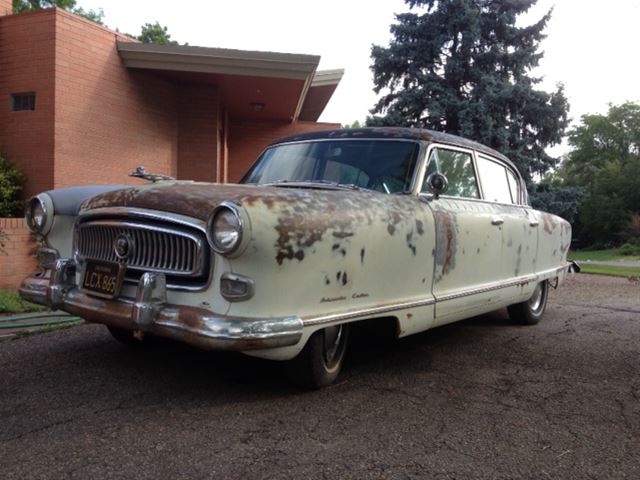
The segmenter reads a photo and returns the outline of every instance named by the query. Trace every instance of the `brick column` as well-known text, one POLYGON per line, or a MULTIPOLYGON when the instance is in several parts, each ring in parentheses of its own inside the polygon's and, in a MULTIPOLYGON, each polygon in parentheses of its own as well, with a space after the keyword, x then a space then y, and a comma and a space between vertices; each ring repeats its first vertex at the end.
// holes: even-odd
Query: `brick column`
POLYGON ((12 0, 0 0, 0 16, 11 15, 12 13, 12 0))

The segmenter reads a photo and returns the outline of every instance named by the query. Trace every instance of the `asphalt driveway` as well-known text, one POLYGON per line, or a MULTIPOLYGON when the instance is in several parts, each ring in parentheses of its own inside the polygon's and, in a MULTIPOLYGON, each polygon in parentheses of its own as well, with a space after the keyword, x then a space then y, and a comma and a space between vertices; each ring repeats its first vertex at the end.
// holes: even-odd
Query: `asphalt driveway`
POLYGON ((504 311, 444 327, 399 341, 372 344, 357 334, 343 374, 337 384, 321 391, 303 392, 288 385, 278 364, 235 355, 204 352, 178 345, 160 344, 147 351, 131 351, 117 344, 101 326, 89 325, 0 342, 0 475, 4 478, 214 478, 218 479, 325 478, 419 479, 426 478, 640 478, 640 286, 625 279, 580 274, 552 295, 545 320, 535 328, 510 325, 504 311))

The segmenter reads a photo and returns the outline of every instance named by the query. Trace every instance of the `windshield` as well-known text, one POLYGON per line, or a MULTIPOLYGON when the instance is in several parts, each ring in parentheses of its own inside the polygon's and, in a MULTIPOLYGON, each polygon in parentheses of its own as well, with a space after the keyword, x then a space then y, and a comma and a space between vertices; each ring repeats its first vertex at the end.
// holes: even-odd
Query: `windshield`
POLYGON ((258 159, 240 183, 267 184, 290 182, 305 182, 328 183, 360 187, 387 193, 409 191, 419 149, 419 143, 407 141, 371 140, 324 140, 278 145, 267 149, 258 159))

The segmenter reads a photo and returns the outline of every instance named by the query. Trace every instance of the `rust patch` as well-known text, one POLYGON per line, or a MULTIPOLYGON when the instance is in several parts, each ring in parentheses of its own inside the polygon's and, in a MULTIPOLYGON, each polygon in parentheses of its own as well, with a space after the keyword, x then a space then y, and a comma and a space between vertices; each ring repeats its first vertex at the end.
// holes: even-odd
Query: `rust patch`
POLYGON ((418 234, 422 236, 424 233, 424 225, 422 221, 420 220, 416 220, 416 230, 418 234))
POLYGON ((544 231, 549 234, 552 234, 555 229, 557 225, 556 221, 555 216, 548 213, 543 213, 542 216, 543 217, 544 231))
POLYGON ((455 216, 449 212, 435 209, 433 211, 436 227, 436 246, 435 259, 436 265, 441 267, 442 275, 445 275, 451 270, 455 268, 455 256, 457 248, 457 228, 455 216))
POLYGON ((402 218, 399 212, 397 211, 391 211, 388 213, 387 222, 387 229, 390 235, 392 235, 395 233, 397 225, 399 224, 402 218))
POLYGON ((333 232, 332 235, 337 238, 342 239, 350 237, 351 237, 355 234, 352 232, 345 232, 340 231, 336 232, 333 232))
POLYGON ((411 251, 414 257, 416 254, 416 246, 413 242, 413 231, 410 232, 406 234, 406 242, 408 247, 411 251))
POLYGON ((365 250, 365 248, 363 247, 360 252, 360 258, 361 264, 364 264, 365 250))
POLYGON ((224 201, 229 201, 244 207, 251 221, 274 226, 277 236, 274 244, 276 261, 281 266, 285 260, 302 260, 312 253, 314 244, 329 238, 340 240, 341 248, 348 250, 344 244, 354 238, 363 227, 381 225, 391 235, 414 228, 418 231, 424 231, 424 225, 416 219, 421 208, 410 198, 371 192, 274 187, 251 185, 216 184, 197 182, 172 181, 141 185, 103 193, 88 200, 83 208, 119 207, 138 208, 178 214, 207 221, 214 208, 224 201))
POLYGON ((342 273, 341 282, 343 286, 346 285, 348 281, 347 274, 348 273, 344 272, 342 273))

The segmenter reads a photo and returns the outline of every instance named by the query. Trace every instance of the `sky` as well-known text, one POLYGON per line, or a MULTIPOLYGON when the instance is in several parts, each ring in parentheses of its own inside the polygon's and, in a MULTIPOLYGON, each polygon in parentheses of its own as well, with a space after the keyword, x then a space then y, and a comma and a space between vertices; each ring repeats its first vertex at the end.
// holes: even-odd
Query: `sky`
MULTIPOLYGON (((356 120, 363 122, 379 97, 373 92, 370 54, 372 44, 387 46, 391 37, 389 27, 395 20, 394 13, 409 11, 404 0, 330 0, 315 1, 295 0, 209 0, 183 0, 170 2, 162 0, 79 0, 78 5, 86 9, 103 9, 105 23, 111 28, 137 35, 142 24, 157 21, 168 28, 173 40, 199 46, 321 55, 319 70, 344 68, 345 75, 320 119, 327 122, 351 123, 356 120)), ((617 104, 627 101, 640 102, 640 57, 635 50, 639 47, 640 0, 538 0, 537 4, 519 21, 522 26, 533 23, 553 7, 553 14, 546 30, 547 37, 540 47, 546 54, 533 74, 544 78, 539 88, 550 91, 562 82, 571 107, 570 115, 575 124, 583 114, 606 113, 609 103, 617 104)))

